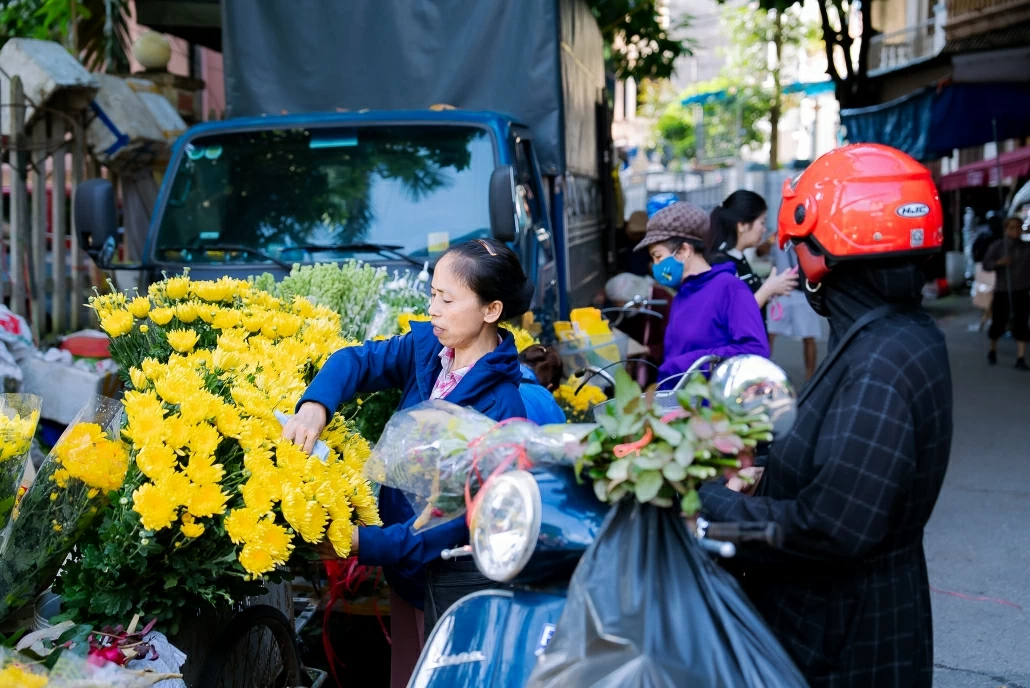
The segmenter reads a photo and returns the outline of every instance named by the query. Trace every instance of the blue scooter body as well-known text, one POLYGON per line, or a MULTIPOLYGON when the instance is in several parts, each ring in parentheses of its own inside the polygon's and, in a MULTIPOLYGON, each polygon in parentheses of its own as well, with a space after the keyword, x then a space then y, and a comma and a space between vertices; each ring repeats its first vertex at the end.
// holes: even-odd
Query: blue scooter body
POLYGON ((608 508, 597 500, 590 485, 577 483, 571 468, 546 467, 531 470, 541 494, 541 529, 532 558, 514 582, 514 589, 482 591, 462 598, 441 617, 429 638, 409 685, 418 688, 452 688, 456 686, 475 686, 485 688, 520 688, 526 684, 536 662, 553 635, 565 604, 568 582, 583 553, 595 539, 608 508))
POLYGON ((475 593, 460 600, 441 618, 428 641, 409 686, 420 688, 437 688, 461 686, 502 687, 520 687, 525 685, 535 664, 537 654, 543 651, 554 632, 566 600, 564 587, 554 594, 515 590, 492 590, 475 593))

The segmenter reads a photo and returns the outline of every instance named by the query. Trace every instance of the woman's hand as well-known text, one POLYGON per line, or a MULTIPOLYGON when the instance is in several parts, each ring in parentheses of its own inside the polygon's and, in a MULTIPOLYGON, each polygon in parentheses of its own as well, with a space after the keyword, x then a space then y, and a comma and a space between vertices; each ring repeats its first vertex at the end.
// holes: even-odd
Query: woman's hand
MULTIPOLYGON (((327 537, 315 547, 317 555, 323 560, 335 560, 340 558, 337 554, 334 547, 327 537)), ((352 532, 351 541, 351 548, 350 555, 355 557, 358 553, 359 541, 359 528, 354 528, 352 532)))
POLYGON ((772 298, 779 296, 785 296, 791 293, 798 285, 799 278, 796 267, 779 274, 775 267, 774 267, 769 276, 764 282, 755 294, 756 301, 760 307, 764 307, 772 298))
POLYGON ((327 424, 327 413, 325 408, 320 404, 313 402, 307 402, 302 404, 298 411, 285 425, 283 431, 283 438, 290 441, 303 448, 304 452, 310 456, 316 442, 327 424))
POLYGON ((753 492, 764 471, 764 468, 755 466, 742 469, 732 478, 727 482, 726 487, 731 490, 745 495, 749 495, 753 492))
POLYGON ((770 289, 773 296, 784 296, 788 295, 798 286, 799 280, 797 268, 793 268, 782 273, 778 273, 775 266, 764 284, 770 285, 770 289))

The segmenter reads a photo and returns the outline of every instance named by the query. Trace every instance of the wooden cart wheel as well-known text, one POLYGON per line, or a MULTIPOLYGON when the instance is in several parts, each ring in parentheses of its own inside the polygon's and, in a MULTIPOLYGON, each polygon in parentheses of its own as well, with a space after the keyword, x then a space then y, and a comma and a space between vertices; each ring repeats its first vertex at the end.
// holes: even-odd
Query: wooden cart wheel
POLYGON ((281 611, 269 605, 256 605, 243 610, 234 617, 210 649, 198 685, 208 688, 294 688, 307 685, 303 674, 293 626, 281 611))

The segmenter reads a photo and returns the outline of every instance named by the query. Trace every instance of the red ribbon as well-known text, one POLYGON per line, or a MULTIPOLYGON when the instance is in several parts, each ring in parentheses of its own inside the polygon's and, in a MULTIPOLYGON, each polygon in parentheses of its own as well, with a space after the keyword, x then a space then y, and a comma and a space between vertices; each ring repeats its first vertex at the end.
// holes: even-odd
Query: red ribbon
POLYGON ((471 526, 471 516, 487 483, 495 476, 505 471, 514 463, 518 470, 526 470, 533 467, 533 463, 529 458, 524 446, 512 443, 501 444, 492 449, 496 450, 511 449, 512 453, 492 471, 484 482, 478 466, 481 455, 479 448, 479 444, 491 431, 513 422, 529 422, 524 419, 518 418, 511 418, 498 423, 485 433, 470 442, 469 448, 474 450, 472 465, 469 475, 466 480, 464 492, 466 507, 466 524, 471 526), (475 497, 471 496, 471 482, 473 475, 480 481, 480 488, 475 497))
MULTIPOLYGON (((343 560, 322 560, 326 568, 329 590, 329 596, 323 616, 323 630, 322 641, 324 651, 336 684, 339 688, 343 688, 337 672, 337 665, 346 666, 338 657, 332 646, 328 630, 330 617, 335 604, 338 600, 343 602, 346 613, 350 614, 349 606, 345 595, 355 595, 362 584, 366 582, 375 570, 375 579, 373 583, 373 590, 378 587, 382 573, 380 568, 360 565, 356 556, 343 560)), ((374 598, 374 609, 377 620, 388 644, 392 642, 379 610, 378 598, 374 598)))

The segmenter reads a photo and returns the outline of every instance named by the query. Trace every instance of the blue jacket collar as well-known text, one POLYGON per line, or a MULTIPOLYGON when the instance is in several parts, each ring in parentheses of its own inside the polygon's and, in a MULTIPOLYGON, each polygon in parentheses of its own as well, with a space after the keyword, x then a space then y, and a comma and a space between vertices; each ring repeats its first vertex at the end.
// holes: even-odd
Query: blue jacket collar
MULTIPOLYGON (((518 386, 523 376, 513 336, 503 328, 500 332, 502 340, 496 349, 477 362, 448 397, 448 401, 458 404, 462 404, 478 398, 499 382, 506 381, 518 386)), ((411 332, 415 345, 416 378, 422 400, 428 400, 442 367, 439 356, 444 347, 433 332, 431 322, 411 322, 411 332)))

